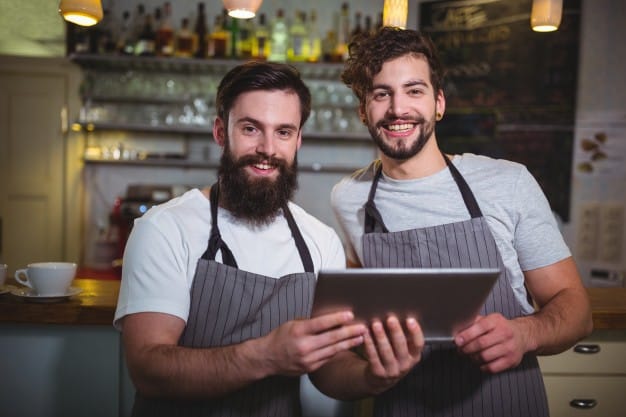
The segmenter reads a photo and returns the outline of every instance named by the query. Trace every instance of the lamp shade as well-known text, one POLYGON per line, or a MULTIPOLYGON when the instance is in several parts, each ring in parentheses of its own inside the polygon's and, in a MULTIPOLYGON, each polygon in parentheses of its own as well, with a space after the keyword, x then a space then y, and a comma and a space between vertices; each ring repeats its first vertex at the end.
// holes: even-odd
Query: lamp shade
POLYGON ((103 16, 103 12, 101 0, 60 0, 59 5, 59 12, 65 20, 82 26, 92 26, 99 22, 103 16))
POLYGON ((406 27, 408 12, 408 0, 384 0, 383 11, 383 25, 386 26, 398 27, 403 29, 407 28, 406 27))
POLYGON ((560 24, 562 16, 562 6, 563 0, 533 0, 531 14, 531 26, 534 31, 541 32, 545 32, 556 31, 560 24))
POLYGON ((249 19, 254 17, 262 2, 262 0, 223 0, 224 6, 228 12, 228 15, 234 18, 245 19, 249 19))

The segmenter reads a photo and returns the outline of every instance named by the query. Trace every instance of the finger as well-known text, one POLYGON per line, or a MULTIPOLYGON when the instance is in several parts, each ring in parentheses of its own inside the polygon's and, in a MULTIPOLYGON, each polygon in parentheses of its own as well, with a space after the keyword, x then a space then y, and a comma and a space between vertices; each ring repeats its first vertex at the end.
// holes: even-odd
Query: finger
POLYGON ((370 364, 373 373, 377 375, 383 373, 384 371, 376 345, 371 334, 369 332, 364 335, 364 352, 367 359, 370 364))
POLYGON ((455 343, 458 347, 462 347, 467 344, 473 341, 482 335, 490 331, 490 326, 487 320, 479 316, 472 325, 461 331, 456 334, 454 339, 455 343))
POLYGON ((389 316, 386 321, 387 328, 390 338, 392 348, 395 354, 395 358, 400 358, 407 357, 409 354, 406 336, 398 319, 396 316, 389 316))
MULTIPOLYGON (((325 363, 336 355, 341 352, 347 351, 359 345, 363 344, 363 336, 359 335, 358 337, 354 337, 349 339, 345 339, 341 341, 310 352, 307 356, 306 362, 310 364, 325 363)), ((307 370, 310 372, 313 370, 309 369, 307 370)))
POLYGON ((409 316, 406 321, 406 326, 408 330, 408 334, 407 338, 409 343, 410 354, 415 357, 420 357, 423 349, 425 342, 424 336, 421 327, 415 319, 409 316))
POLYGON ((363 341, 363 336, 367 331, 367 327, 360 323, 350 325, 346 325, 316 334, 311 336, 309 342, 312 349, 316 350, 333 345, 345 340, 356 339, 360 340, 360 345, 363 341))
POLYGON ((388 370, 395 371, 397 363, 394 351, 388 338, 384 327, 380 321, 374 321, 371 326, 374 340, 382 366, 388 370))
POLYGON ((337 312, 323 315, 303 321, 305 325, 303 329, 306 333, 318 333, 349 323, 354 320, 354 316, 352 312, 348 310, 337 312))

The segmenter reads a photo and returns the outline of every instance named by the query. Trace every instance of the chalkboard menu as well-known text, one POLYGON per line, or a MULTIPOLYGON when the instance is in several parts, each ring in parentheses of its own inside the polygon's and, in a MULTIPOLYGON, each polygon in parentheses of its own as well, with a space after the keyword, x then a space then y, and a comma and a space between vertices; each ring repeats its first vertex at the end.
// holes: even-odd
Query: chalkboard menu
POLYGON ((553 210, 565 221, 569 220, 570 183, 573 152, 580 27, 580 0, 564 0, 561 25, 556 32, 542 33, 533 32, 530 26, 531 0, 445 0, 420 3, 419 26, 421 31, 430 36, 437 47, 448 74, 444 86, 446 100, 446 115, 437 125, 437 137, 442 150, 452 153, 471 152, 511 160, 525 164, 538 181, 546 194, 553 210))

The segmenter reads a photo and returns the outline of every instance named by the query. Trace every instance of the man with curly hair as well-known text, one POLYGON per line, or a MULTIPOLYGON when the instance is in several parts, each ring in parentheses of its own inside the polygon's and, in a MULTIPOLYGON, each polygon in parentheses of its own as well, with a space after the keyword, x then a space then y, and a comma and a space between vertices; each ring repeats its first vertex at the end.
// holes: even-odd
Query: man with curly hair
POLYGON ((353 40, 342 79, 359 98, 359 113, 380 151, 380 158, 338 183, 332 191, 331 202, 347 240, 347 259, 353 266, 401 268, 497 268, 502 271, 477 320, 469 327, 458 332, 451 343, 425 343, 419 323, 414 317, 401 322, 395 315, 370 324, 370 333, 365 337, 363 355, 348 351, 340 353, 312 375, 315 384, 326 394, 346 400, 374 396, 374 416, 548 416, 548 405, 536 355, 561 353, 593 330, 589 302, 571 254, 561 235, 547 200, 536 181, 522 164, 470 154, 448 155, 439 148, 434 128, 445 112, 444 71, 432 42, 417 31, 384 28, 374 34, 363 34, 353 40))

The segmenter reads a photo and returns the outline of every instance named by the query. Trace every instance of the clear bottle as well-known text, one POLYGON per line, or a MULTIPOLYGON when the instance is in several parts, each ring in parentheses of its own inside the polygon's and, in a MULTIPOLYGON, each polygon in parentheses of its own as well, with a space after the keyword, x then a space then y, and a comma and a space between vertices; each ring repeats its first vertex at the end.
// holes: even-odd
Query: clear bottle
POLYGON ((270 31, 267 25, 266 20, 266 15, 263 13, 259 14, 259 19, 258 23, 255 28, 254 36, 252 38, 252 57, 256 59, 266 59, 269 57, 270 49, 270 31))
POLYGON ((181 22, 181 26, 176 34, 175 51, 175 55, 179 57, 193 57, 193 47, 194 43, 193 34, 189 27, 189 18, 183 18, 181 22))
POLYGON ((308 29, 305 23, 305 17, 304 13, 300 11, 296 11, 294 22, 292 24, 289 29, 289 45, 287 53, 287 60, 301 62, 307 60, 310 54, 309 38, 308 33, 308 29))
POLYGON ((174 53, 174 30, 171 18, 171 2, 165 2, 163 6, 161 23, 157 30, 156 49, 157 55, 164 56, 172 56, 174 53))
POLYGON ((310 52, 307 60, 310 62, 317 62, 321 59, 322 53, 322 42, 318 24, 316 11, 313 9, 310 13, 308 23, 308 31, 310 52))
POLYGON ((209 35, 206 19, 205 6, 204 2, 199 2, 197 5, 197 13, 196 20, 194 28, 194 56, 197 58, 206 58, 208 51, 208 33, 209 35))
POLYGON ((289 34, 288 27, 285 21, 283 9, 278 9, 274 20, 271 26, 271 48, 268 60, 273 61, 283 62, 287 60, 287 52, 289 45, 289 34))

